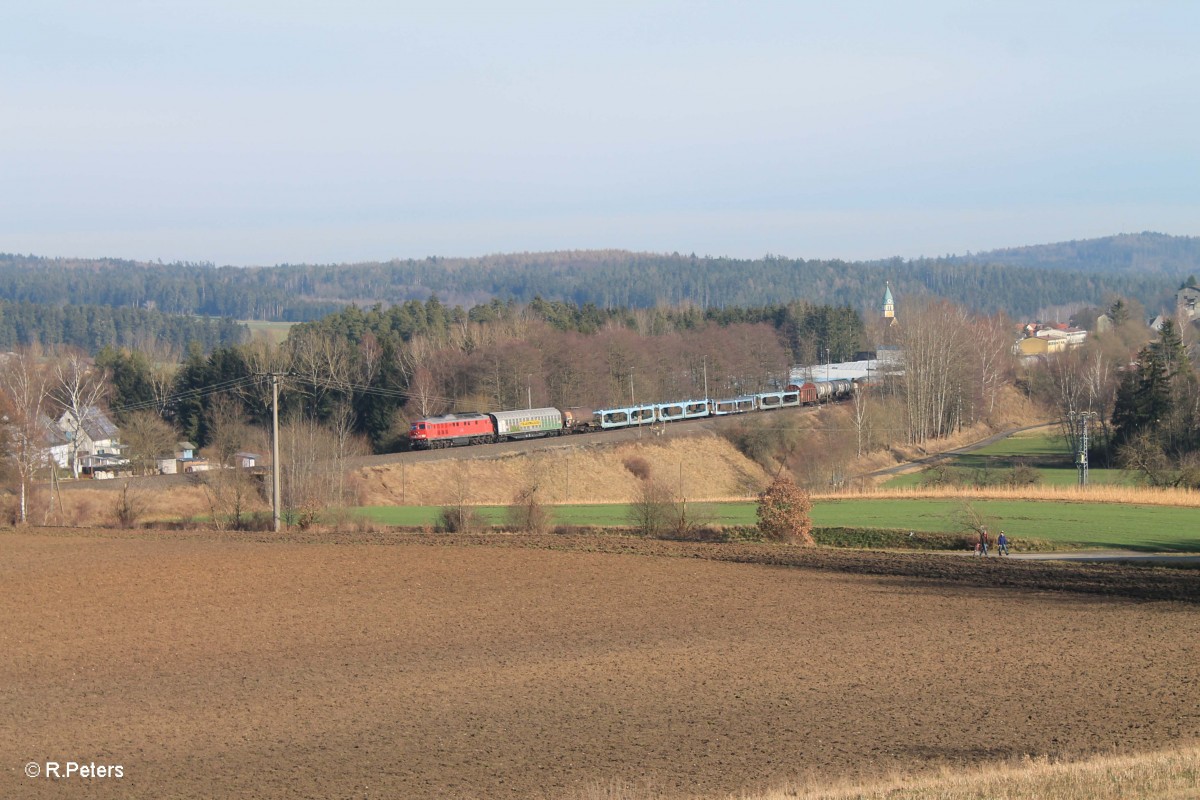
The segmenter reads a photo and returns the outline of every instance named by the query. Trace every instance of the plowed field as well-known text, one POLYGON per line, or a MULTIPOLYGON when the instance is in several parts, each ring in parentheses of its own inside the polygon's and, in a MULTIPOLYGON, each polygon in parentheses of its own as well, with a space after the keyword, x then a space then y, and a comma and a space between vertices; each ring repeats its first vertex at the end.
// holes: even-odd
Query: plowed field
POLYGON ((1200 738, 1200 607, 1192 602, 1106 596, 1104 574, 1119 576, 1113 590, 1129 596, 1138 578, 1175 588, 1151 596, 1187 597, 1195 592, 1196 573, 988 564, 968 559, 861 561, 866 571, 891 574, 856 574, 854 555, 796 558, 781 548, 771 564, 718 561, 724 553, 772 553, 769 548, 623 543, 619 552, 585 552, 583 543, 509 539, 501 548, 482 541, 350 535, 331 543, 295 538, 272 541, 192 534, 0 533, 0 794, 6 797, 171 797, 570 798, 597 786, 627 785, 671 796, 715 796, 767 787, 798 776, 834 777, 1043 753, 1071 756, 1116 749, 1150 749, 1200 738), (124 778, 25 778, 26 762, 122 764, 124 778), (1070 573, 1086 593, 1050 591, 1070 573))

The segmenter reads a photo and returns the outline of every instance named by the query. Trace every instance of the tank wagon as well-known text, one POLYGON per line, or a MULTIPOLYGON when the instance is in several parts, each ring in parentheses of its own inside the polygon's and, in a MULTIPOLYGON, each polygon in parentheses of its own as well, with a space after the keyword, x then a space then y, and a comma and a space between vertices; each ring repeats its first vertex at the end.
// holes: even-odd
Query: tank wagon
POLYGON ((849 379, 834 379, 832 380, 824 380, 810 381, 803 384, 792 384, 787 387, 787 391, 794 391, 798 393, 802 405, 811 405, 847 399, 854 392, 854 382, 849 379))

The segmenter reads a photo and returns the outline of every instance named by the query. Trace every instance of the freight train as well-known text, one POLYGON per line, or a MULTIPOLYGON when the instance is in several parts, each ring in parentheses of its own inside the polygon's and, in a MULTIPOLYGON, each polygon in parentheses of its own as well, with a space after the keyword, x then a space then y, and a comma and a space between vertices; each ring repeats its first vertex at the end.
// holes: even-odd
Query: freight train
POLYGON ((544 408, 484 413, 455 413, 416 420, 411 424, 409 438, 412 449, 438 449, 461 445, 473 445, 669 423, 679 421, 811 405, 842 400, 854 394, 856 384, 847 378, 792 384, 782 391, 761 393, 724 399, 689 400, 598 410, 544 408))

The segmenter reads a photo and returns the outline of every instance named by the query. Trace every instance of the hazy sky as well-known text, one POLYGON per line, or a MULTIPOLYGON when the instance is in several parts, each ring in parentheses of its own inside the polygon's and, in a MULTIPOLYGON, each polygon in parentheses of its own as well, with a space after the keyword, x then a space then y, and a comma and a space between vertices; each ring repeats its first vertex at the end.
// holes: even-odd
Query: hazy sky
POLYGON ((71 2, 13 0, 0 5, 0 251, 247 264, 342 261, 559 249, 617 248, 716 255, 866 258, 929 255, 1146 230, 1200 235, 1200 3, 1192 2, 687 2, 367 2, 114 0, 71 2))

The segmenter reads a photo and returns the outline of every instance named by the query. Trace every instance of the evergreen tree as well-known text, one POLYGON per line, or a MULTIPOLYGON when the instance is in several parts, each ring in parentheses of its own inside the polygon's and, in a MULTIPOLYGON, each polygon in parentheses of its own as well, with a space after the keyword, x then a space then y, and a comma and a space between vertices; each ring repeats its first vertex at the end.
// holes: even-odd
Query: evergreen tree
POLYGON ((1135 370, 1128 368, 1123 371, 1117 388, 1112 418, 1112 423, 1114 430, 1114 443, 1118 444, 1128 441, 1140 426, 1137 413, 1137 374, 1135 370))
POLYGON ((1152 346, 1147 346, 1138 353, 1136 370, 1127 370, 1118 388, 1112 420, 1119 443, 1130 441, 1139 432, 1147 431, 1157 435, 1160 423, 1165 422, 1172 408, 1171 388, 1165 363, 1159 351, 1152 346))
POLYGON ((1115 327, 1119 327, 1125 324, 1129 319, 1129 313, 1128 308, 1125 302, 1122 298, 1118 298, 1108 309, 1108 315, 1112 320, 1115 327))
POLYGON ((1188 370, 1190 363, 1185 346, 1177 326, 1173 320, 1165 319, 1160 327, 1158 340, 1150 344, 1150 348, 1163 363, 1166 376, 1168 380, 1173 380, 1188 370))

